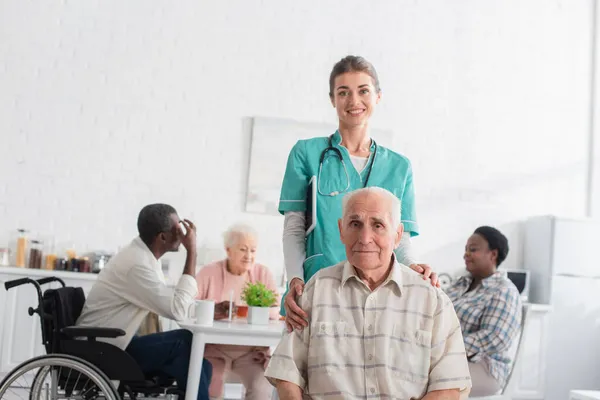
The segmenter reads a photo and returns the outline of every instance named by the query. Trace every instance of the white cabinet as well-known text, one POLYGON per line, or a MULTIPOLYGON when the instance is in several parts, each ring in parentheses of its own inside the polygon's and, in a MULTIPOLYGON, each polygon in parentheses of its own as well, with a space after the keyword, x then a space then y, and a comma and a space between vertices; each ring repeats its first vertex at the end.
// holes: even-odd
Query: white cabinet
POLYGON ((549 318, 552 307, 545 305, 527 304, 527 318, 525 330, 523 334, 523 341, 515 365, 515 369, 508 385, 511 399, 516 400, 530 400, 537 399, 541 400, 546 398, 546 384, 545 380, 546 371, 545 367, 547 355, 548 335, 549 318))
MULTIPOLYGON (((96 274, 89 274, 59 271, 34 270, 8 267, 0 267, 0 319, 1 323, 0 328, 0 376, 4 375, 22 362, 36 356, 46 354, 42 344, 40 322, 38 314, 30 316, 28 312, 29 307, 37 308, 38 304, 38 299, 35 287, 29 283, 6 291, 3 282, 26 277, 37 279, 48 276, 56 276, 64 280, 67 286, 82 287, 87 296, 96 278, 96 274)), ((59 287, 59 283, 53 283, 42 286, 42 290, 54 287, 59 287)))
POLYGON ((529 219, 525 224, 523 250, 525 268, 532 272, 531 283, 530 300, 539 303, 552 305, 553 310, 550 316, 547 330, 548 342, 548 351, 545 368, 546 376, 546 400, 565 400, 572 389, 600 390, 600 295, 600 265, 596 253, 599 242, 600 220, 563 218, 554 216, 542 216, 529 219))
MULTIPOLYGON (((551 233, 555 234, 551 237, 555 244, 552 248, 552 261, 551 265, 553 269, 552 274, 559 275, 569 275, 588 276, 595 277, 600 276, 600 267, 596 261, 597 257, 596 253, 600 228, 600 220, 592 220, 560 219, 557 218, 548 220, 554 224, 551 233), (577 242, 577 251, 565 251, 565 248, 559 244, 567 245, 573 242, 577 242)), ((573 246, 568 248, 572 250, 573 246)))

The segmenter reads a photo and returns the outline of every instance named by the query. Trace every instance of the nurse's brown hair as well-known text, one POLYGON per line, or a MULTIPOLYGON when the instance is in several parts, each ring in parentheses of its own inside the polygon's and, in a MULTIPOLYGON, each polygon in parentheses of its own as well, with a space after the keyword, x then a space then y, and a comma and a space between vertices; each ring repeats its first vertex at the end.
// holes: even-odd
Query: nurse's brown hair
POLYGON ((373 65, 361 56, 355 56, 349 55, 337 62, 334 66, 331 72, 329 82, 330 89, 329 93, 330 97, 333 97, 334 86, 336 77, 345 73, 352 72, 362 72, 367 74, 372 78, 374 86, 377 92, 380 92, 379 80, 375 69, 373 65))

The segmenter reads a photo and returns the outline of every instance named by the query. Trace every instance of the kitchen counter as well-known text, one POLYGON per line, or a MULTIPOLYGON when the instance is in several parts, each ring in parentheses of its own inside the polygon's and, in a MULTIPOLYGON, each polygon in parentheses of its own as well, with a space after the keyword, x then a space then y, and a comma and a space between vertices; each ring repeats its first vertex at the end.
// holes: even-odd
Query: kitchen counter
POLYGON ((0 268, 0 274, 5 275, 15 275, 15 280, 23 277, 40 278, 54 276, 62 279, 73 280, 85 280, 94 281, 98 275, 94 273, 87 273, 68 271, 22 268, 20 267, 2 266, 0 268))

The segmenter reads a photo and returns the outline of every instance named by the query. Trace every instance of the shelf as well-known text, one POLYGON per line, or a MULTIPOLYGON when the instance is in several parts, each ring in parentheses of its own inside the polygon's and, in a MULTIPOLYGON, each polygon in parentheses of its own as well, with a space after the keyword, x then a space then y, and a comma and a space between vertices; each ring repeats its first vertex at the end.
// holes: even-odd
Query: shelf
MULTIPOLYGON (((33 269, 7 266, 0 266, 0 274, 16 275, 22 277, 47 277, 52 276, 64 279, 75 280, 85 280, 92 281, 96 280, 98 274, 92 273, 86 273, 67 271, 46 270, 40 269, 33 269)), ((16 280, 19 277, 15 277, 16 280)))
MULTIPOLYGON (((68 271, 62 271, 24 268, 8 266, 10 267, 0 266, 0 275, 3 274, 16 275, 15 280, 19 277, 44 277, 53 276, 64 279, 75 280, 95 281, 98 275, 95 273, 84 273, 68 271)), ((285 291, 286 287, 278 287, 278 291, 282 296, 285 291)), ((166 284, 170 287, 174 287, 177 282, 171 282, 167 281, 166 284)))

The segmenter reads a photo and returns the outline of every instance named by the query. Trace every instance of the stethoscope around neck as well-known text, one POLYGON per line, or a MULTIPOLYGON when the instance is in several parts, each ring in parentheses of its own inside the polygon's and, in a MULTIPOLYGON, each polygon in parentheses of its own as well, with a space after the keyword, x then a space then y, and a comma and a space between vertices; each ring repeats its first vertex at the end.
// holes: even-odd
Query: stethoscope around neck
MULTIPOLYGON (((350 185, 350 180, 346 165, 345 164, 342 153, 337 147, 333 146, 332 140, 333 136, 332 134, 328 139, 328 146, 321 154, 319 164, 319 169, 317 179, 317 190, 320 195, 329 196, 333 197, 345 192, 349 189, 350 185), (334 191, 328 194, 323 193, 320 188, 321 178, 321 174, 324 160, 330 150, 334 152, 336 156, 340 161, 344 170, 347 180, 347 184, 345 188, 341 191, 334 191)), ((363 187, 367 186, 372 170, 374 162, 377 152, 377 144, 373 139, 374 150, 369 163, 369 169, 363 187)))

